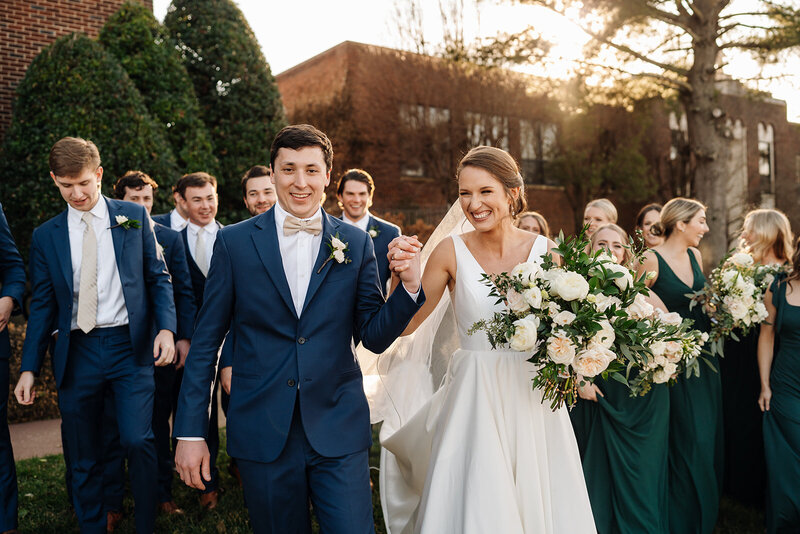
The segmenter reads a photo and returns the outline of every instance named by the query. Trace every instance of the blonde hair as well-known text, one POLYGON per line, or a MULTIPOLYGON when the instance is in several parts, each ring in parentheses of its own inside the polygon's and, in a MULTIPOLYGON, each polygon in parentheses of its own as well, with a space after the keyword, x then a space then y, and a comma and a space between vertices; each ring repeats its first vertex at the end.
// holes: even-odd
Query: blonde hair
POLYGON ((541 213, 534 211, 526 211, 517 215, 514 224, 516 227, 520 227, 521 223, 524 218, 529 217, 534 218, 537 222, 541 230, 541 234, 550 239, 550 232, 549 225, 547 221, 541 213))
POLYGON ((616 223, 618 219, 618 213, 616 208, 612 202, 604 197, 599 199, 595 199, 586 204, 584 211, 584 215, 589 208, 596 208, 602 211, 611 223, 616 223))
POLYGON ((465 167, 474 167, 482 169, 488 172, 502 184, 506 193, 513 202, 510 212, 513 217, 526 210, 527 204, 523 181, 517 163, 509 153, 501 149, 489 146, 478 146, 471 149, 460 161, 457 171, 457 177, 465 167), (519 188, 519 195, 517 199, 513 199, 511 192, 512 188, 519 188))
POLYGON ((654 224, 651 228, 651 233, 656 236, 663 236, 668 239, 675 229, 678 222, 688 223, 698 212, 706 210, 706 206, 697 200, 681 197, 677 197, 667 202, 662 209, 660 215, 660 222, 654 224))
POLYGON ((614 230, 619 236, 624 247, 624 254, 620 264, 625 266, 629 265, 633 257, 632 251, 628 248, 629 240, 627 232, 615 223, 609 223, 597 228, 591 237, 591 248, 594 252, 597 242, 599 233, 604 230, 614 230))
POLYGON ((744 247, 750 252, 757 263, 761 263, 771 250, 778 259, 786 261, 792 258, 794 250, 793 242, 794 238, 788 218, 783 212, 773 209, 755 209, 746 215, 743 225, 743 232, 750 234, 751 244, 744 247))

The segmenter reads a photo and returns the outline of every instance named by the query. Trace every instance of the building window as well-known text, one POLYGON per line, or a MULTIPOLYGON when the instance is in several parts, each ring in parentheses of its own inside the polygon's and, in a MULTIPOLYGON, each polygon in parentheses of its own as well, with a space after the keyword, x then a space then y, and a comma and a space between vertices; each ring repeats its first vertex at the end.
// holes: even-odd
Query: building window
POLYGON ((485 145, 492 146, 509 151, 509 137, 508 118, 501 116, 484 114, 473 112, 466 112, 464 117, 467 128, 467 140, 471 146, 485 145))
POLYGON ((521 157, 520 166, 525 183, 533 184, 559 185, 549 171, 557 141, 557 127, 553 124, 525 120, 520 120, 520 149, 521 157))
POLYGON ((450 109, 418 105, 411 105, 403 104, 399 109, 401 128, 400 134, 402 147, 401 176, 416 178, 429 177, 431 170, 427 168, 426 162, 435 161, 442 158, 441 150, 447 150, 449 143, 450 109))
POLYGON ((775 191, 775 177, 774 130, 771 124, 758 123, 758 150, 759 154, 758 167, 761 180, 761 189, 762 195, 774 195, 775 191))

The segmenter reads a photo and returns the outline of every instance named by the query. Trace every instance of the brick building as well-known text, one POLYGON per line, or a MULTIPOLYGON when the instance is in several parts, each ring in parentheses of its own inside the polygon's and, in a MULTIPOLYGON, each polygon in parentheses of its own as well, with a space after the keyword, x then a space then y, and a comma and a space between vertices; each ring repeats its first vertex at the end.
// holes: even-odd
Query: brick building
MULTIPOLYGON (((11 121, 13 101, 16 87, 23 77, 29 64, 42 49, 63 35, 73 32, 81 32, 95 38, 108 18, 112 14, 123 4, 125 0, 1 0, 0 5, 0 141, 11 121)), ((152 9, 152 0, 137 0, 141 3, 152 9)))
MULTIPOLYGON (((547 97, 546 89, 535 89, 538 80, 510 73, 488 72, 449 65, 437 59, 402 51, 346 41, 276 76, 290 122, 314 122, 328 133, 335 145, 334 179, 349 167, 364 167, 376 178, 376 211, 407 213, 412 221, 417 214, 433 223, 456 196, 453 177, 459 159, 470 146, 489 143, 506 149, 520 162, 528 190, 529 205, 544 214, 555 231, 573 232, 575 224, 566 193, 547 170, 562 119, 557 102, 547 97)), ((738 233, 744 212, 755 207, 776 207, 786 212, 800 233, 800 125, 787 122, 785 102, 748 93, 734 80, 722 80, 719 85, 728 131, 734 143, 728 192, 730 238, 738 233)), ((654 201, 669 199, 677 194, 692 195, 686 144, 685 118, 676 104, 661 100, 642 101, 635 112, 647 114, 649 126, 644 151, 660 189, 654 201)), ((639 205, 619 205, 621 226, 631 230, 639 205)))

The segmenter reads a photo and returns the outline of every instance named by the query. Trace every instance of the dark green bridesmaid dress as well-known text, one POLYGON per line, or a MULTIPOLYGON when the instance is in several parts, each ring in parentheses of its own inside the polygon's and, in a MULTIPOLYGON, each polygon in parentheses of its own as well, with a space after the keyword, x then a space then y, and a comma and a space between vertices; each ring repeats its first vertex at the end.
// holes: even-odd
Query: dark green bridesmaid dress
POLYGON ((606 381, 600 379, 597 384, 605 396, 598 396, 598 402, 580 400, 578 404, 583 405, 584 440, 583 469, 598 534, 665 534, 669 532, 667 523, 668 495, 668 458, 669 392, 666 384, 655 385, 645 397, 631 397, 629 388, 613 379, 606 381))
POLYGON ((791 305, 786 300, 786 283, 775 282, 772 287, 773 301, 777 311, 775 326, 777 346, 770 376, 772 395, 770 410, 764 413, 763 430, 767 470, 767 531, 771 534, 800 533, 800 307, 791 305))
MULTIPOLYGON (((713 359, 714 370, 701 361, 699 377, 686 378, 682 375, 669 390, 670 403, 669 414, 668 491, 669 507, 669 531, 674 534, 707 534, 713 531, 717 518, 722 480, 723 443, 722 435, 721 385, 717 361, 713 359)), ((668 310, 694 320, 694 328, 708 332, 710 324, 708 318, 699 306, 689 309, 690 299, 685 295, 704 287, 705 278, 693 253, 687 249, 693 273, 693 283, 690 287, 677 277, 664 259, 656 251, 659 267, 659 275, 651 289, 661 298, 668 310)))

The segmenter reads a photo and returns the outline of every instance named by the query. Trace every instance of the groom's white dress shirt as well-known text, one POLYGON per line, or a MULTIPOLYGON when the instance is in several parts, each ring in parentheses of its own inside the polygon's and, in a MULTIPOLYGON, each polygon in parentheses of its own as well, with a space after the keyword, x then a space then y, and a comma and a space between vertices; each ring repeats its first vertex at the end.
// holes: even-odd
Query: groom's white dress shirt
MULTIPOLYGON (((97 307, 96 328, 126 325, 129 321, 115 255, 108 206, 102 195, 90 212, 93 216, 93 227, 97 242, 97 307)), ((78 302, 80 283, 80 271, 83 249, 83 241, 86 224, 82 219, 84 212, 68 206, 67 220, 73 280, 73 301, 71 330, 77 330, 78 302)))
MULTIPOLYGON (((294 306, 298 317, 301 315, 311 276, 323 238, 323 231, 316 235, 303 231, 299 231, 289 236, 285 235, 283 228, 285 220, 289 214, 276 203, 275 208, 275 221, 282 263, 292 297, 294 306)), ((321 218, 321 210, 319 209, 311 217, 300 220, 309 221, 321 218)))
POLYGON ((198 265, 204 273, 207 273, 210 265, 214 245, 219 227, 215 219, 210 223, 202 227, 192 222, 188 222, 187 229, 188 234, 187 238, 190 253, 193 259, 198 265), (196 251, 198 235, 203 239, 205 252, 204 265, 199 265, 196 251))

